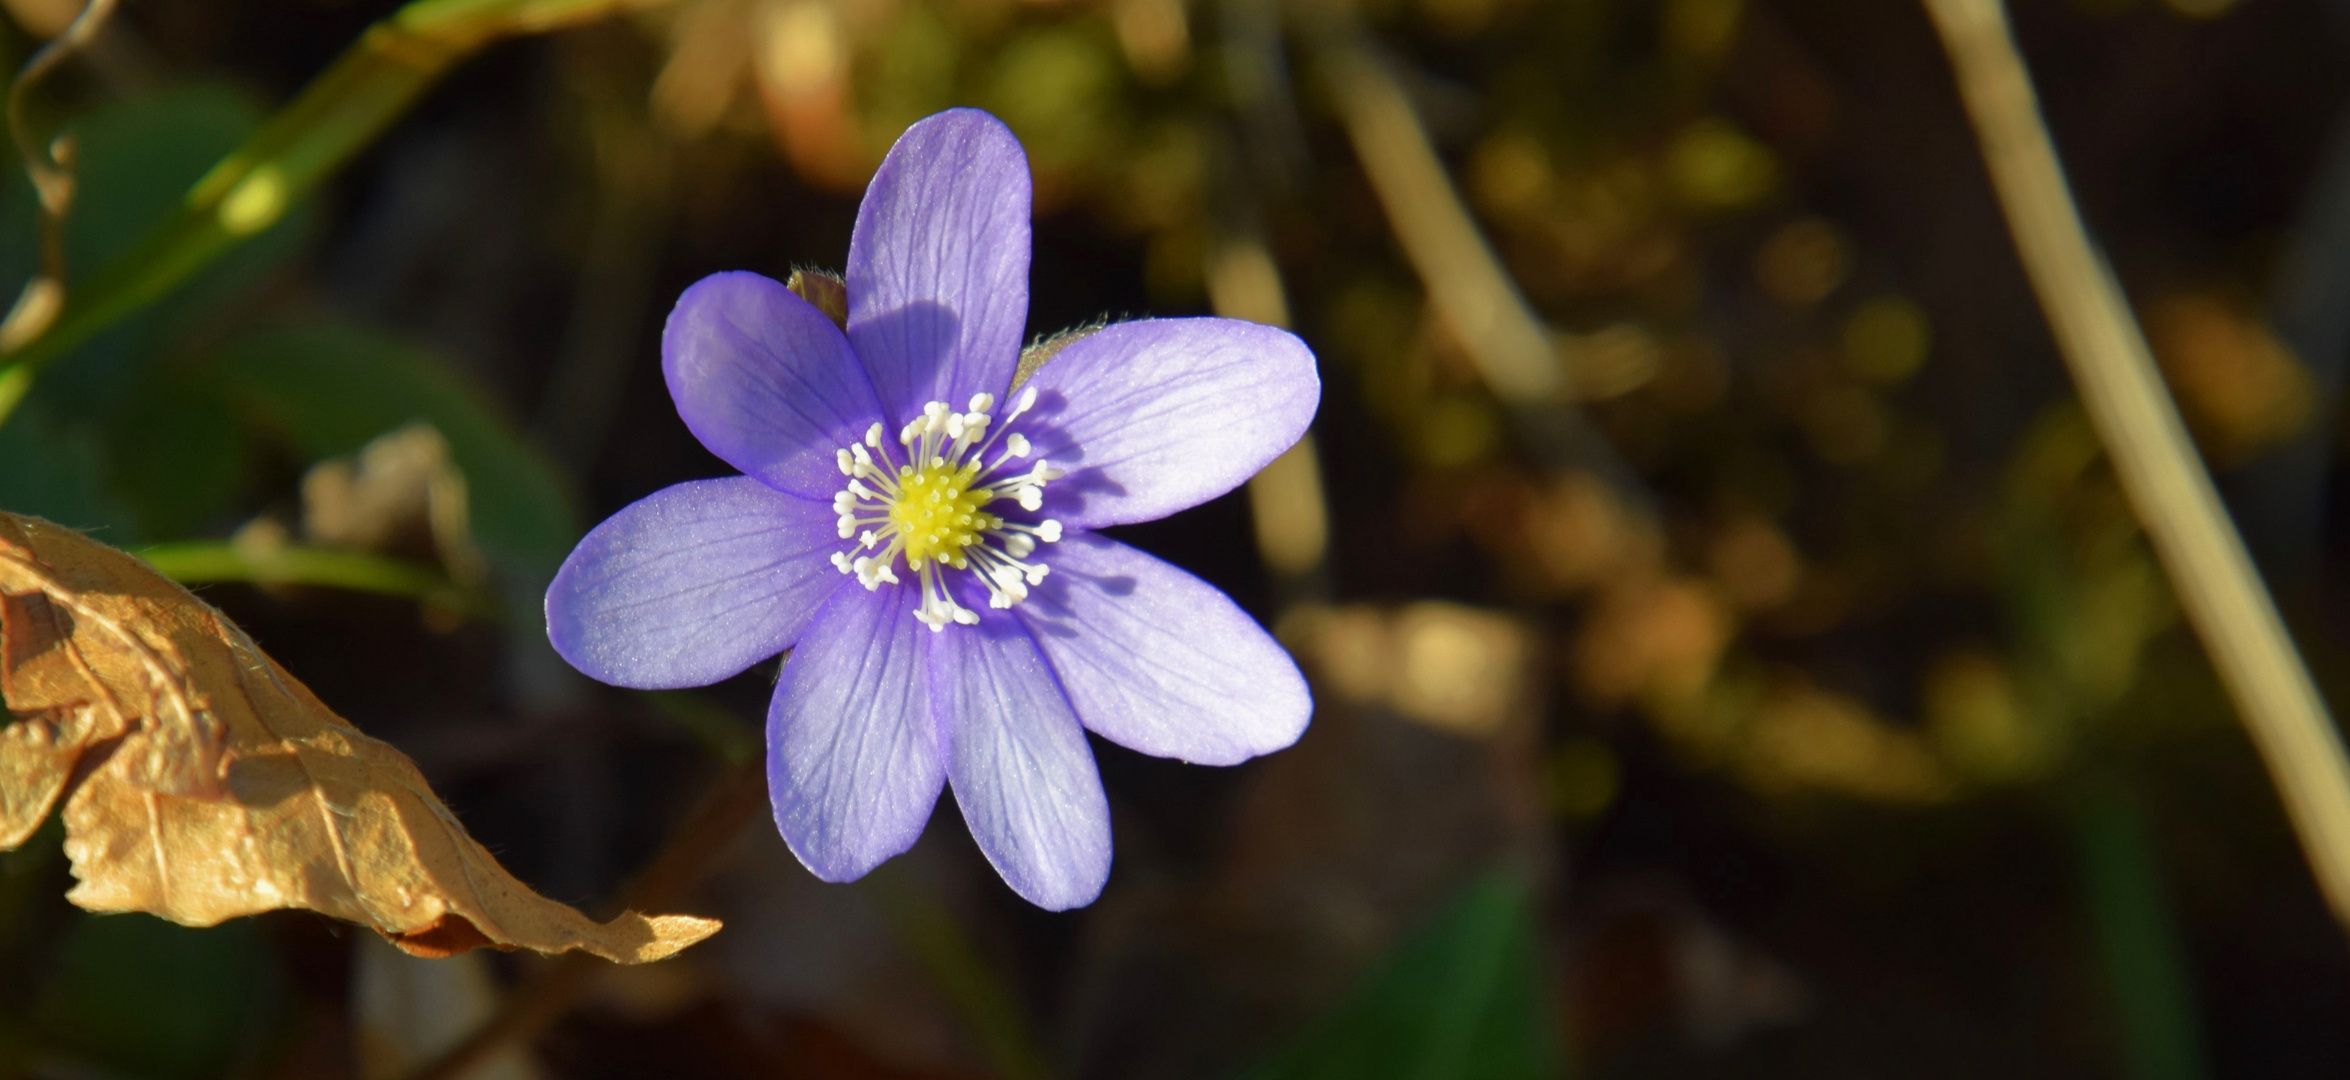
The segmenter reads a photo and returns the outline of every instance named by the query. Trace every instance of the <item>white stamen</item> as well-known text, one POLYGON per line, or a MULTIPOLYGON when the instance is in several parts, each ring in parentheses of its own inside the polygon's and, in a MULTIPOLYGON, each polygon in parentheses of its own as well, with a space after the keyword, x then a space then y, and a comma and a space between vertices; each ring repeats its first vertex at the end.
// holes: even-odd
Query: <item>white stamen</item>
POLYGON ((832 565, 870 590, 901 582, 894 569, 901 556, 916 578, 914 617, 937 633, 949 625, 976 625, 980 615, 954 600, 947 576, 949 570, 967 572, 987 590, 990 609, 1008 609, 1025 600, 1050 569, 1031 559, 1043 544, 1058 543, 1064 530, 1058 521, 1016 523, 976 507, 1001 499, 1033 512, 1041 508, 1045 486, 1065 473, 1039 459, 1017 475, 1004 470, 1013 459, 1026 459, 1035 449, 1026 434, 1007 430, 1014 420, 1034 407, 1039 393, 1033 387, 1022 392, 1013 411, 999 419, 990 414, 998 403, 993 394, 973 394, 966 413, 956 413, 944 402, 926 402, 919 416, 899 429, 897 441, 908 453, 902 465, 883 446, 884 424, 872 423, 861 440, 835 453, 835 464, 848 479, 832 500, 840 537, 854 546, 831 556, 832 565), (987 459, 999 438, 1005 447, 991 464, 987 459))

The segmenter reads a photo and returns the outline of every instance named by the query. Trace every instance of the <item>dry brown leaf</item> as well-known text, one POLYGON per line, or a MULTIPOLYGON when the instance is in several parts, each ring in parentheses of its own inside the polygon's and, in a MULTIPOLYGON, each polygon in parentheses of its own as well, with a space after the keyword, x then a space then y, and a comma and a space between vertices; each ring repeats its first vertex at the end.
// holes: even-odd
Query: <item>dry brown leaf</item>
POLYGON ((470 532, 467 479, 457 467, 446 439, 429 424, 417 421, 374 439, 351 457, 330 459, 314 465, 302 478, 302 531, 310 542, 320 545, 439 561, 453 579, 465 585, 481 585, 489 569, 470 532))
POLYGON ((552 953, 580 949, 623 963, 661 959, 717 931, 715 919, 627 913, 603 925, 537 894, 506 872, 460 825, 405 756, 340 719, 218 612, 134 558, 46 521, 0 512, 0 690, 16 720, 0 728, 0 851, 23 843, 62 798, 66 851, 79 882, 67 898, 94 912, 145 911, 192 927, 279 908, 305 908, 372 927, 412 953, 440 957, 484 945, 552 953))

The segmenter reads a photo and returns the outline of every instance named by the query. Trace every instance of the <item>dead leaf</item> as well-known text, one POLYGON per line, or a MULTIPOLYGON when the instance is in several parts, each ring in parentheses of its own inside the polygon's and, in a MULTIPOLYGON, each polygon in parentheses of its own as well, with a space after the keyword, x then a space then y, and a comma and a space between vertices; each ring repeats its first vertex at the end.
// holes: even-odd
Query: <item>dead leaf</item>
POLYGON ((473 541, 468 514, 468 486, 445 440, 430 424, 414 422, 372 441, 351 457, 330 459, 313 466, 302 479, 303 531, 310 541, 325 546, 438 560, 454 580, 466 585, 480 585, 487 576, 487 561, 473 541))
POLYGON ((62 798, 67 854, 78 882, 67 899, 93 912, 145 911, 191 927, 279 908, 305 908, 372 927, 411 952, 440 956, 482 945, 553 953, 579 949, 623 963, 661 959, 716 932, 715 919, 627 913, 603 925, 535 893, 505 871, 461 826, 406 757, 335 715, 222 615, 129 555, 43 520, 0 513, 0 690, 16 720, 0 730, 0 851, 21 845, 62 798))

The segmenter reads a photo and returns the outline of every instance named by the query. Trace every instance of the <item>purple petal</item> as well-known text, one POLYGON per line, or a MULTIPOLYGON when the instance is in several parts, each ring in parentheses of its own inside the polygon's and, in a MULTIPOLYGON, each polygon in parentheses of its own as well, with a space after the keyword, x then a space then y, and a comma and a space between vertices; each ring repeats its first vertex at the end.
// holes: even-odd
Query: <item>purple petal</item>
POLYGON ((1108 876, 1112 849, 1107 802, 1094 761, 1077 719, 1028 633, 1015 621, 992 611, 976 627, 952 626, 936 637, 932 658, 932 690, 950 746, 947 770, 955 796, 974 839, 1004 880, 1025 899, 1047 910, 1064 910, 1089 903, 1099 895, 1108 876))
POLYGON ((1023 148, 999 119, 974 109, 954 109, 923 119, 902 135, 872 179, 858 213, 845 276, 850 306, 848 331, 881 399, 901 424, 934 399, 961 411, 975 392, 1003 395, 1016 364, 1027 316, 1031 235, 1031 182, 1023 148))
POLYGON ((1112 741, 1143 753, 1201 764, 1228 765, 1293 744, 1307 726, 1313 706, 1304 680, 1287 653, 1259 625, 1218 590, 1190 574, 1131 547, 1095 535, 1075 533, 1040 553, 1052 570, 1042 586, 1014 611, 1033 633, 1085 727, 1112 741))
POLYGON ((815 876, 828 881, 851 881, 914 844, 931 814, 944 778, 941 742, 931 712, 924 671, 929 632, 909 614, 915 603, 911 588, 885 585, 873 593, 857 587, 843 588, 819 613, 784 668, 769 710, 767 735, 770 791, 777 827, 795 854, 815 876))
POLYGON ((885 416, 847 340, 829 318, 776 281, 747 271, 707 276, 684 292, 666 323, 662 344, 664 376, 681 418, 707 449, 744 473, 780 490, 826 500, 843 486, 833 455, 885 416))
POLYGON ((545 598, 549 637, 557 651, 582 672, 609 684, 649 689, 704 685, 726 678, 793 645, 815 610, 847 579, 826 561, 830 552, 841 547, 830 505, 779 493, 745 476, 678 484, 630 505, 592 530, 565 560, 545 598))
POLYGON ((1070 527, 1085 528, 1152 520, 1220 496, 1246 480, 1303 436, 1318 406, 1320 388, 1313 355, 1297 337, 1276 328, 1225 318, 1151 320, 1114 324, 1068 345, 1024 385, 1039 390, 1038 421, 1015 428, 1029 434, 1037 455, 1072 473, 1051 488, 1051 514, 1070 527))

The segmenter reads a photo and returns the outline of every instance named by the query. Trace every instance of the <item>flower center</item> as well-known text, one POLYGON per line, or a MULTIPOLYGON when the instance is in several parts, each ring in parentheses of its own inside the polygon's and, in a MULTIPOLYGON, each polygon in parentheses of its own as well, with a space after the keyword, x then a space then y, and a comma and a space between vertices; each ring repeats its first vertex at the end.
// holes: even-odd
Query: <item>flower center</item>
POLYGON ((968 412, 954 413, 944 401, 925 404, 923 415, 901 430, 897 441, 907 457, 901 464, 884 444, 882 424, 872 424, 861 443, 837 451, 836 461, 847 482, 833 500, 841 539, 856 538, 856 547, 832 555, 832 563, 844 573, 853 573, 868 590, 899 581, 894 568, 900 557, 921 582, 921 599, 913 615, 937 632, 950 623, 975 624, 979 617, 952 598, 945 575, 949 570, 971 573, 989 591, 991 608, 1008 609, 1028 596, 1029 587, 1041 583, 1049 568, 1030 559, 1038 544, 1059 541, 1062 526, 1051 518, 1032 524, 1011 522, 985 508, 999 500, 1012 500, 1029 513, 1040 510, 1044 485, 1065 474, 1040 460, 1023 472, 1007 473, 1005 466, 1031 452, 1026 436, 1008 432, 1010 425, 1033 407, 1037 393, 1031 388, 991 434, 994 397, 983 393, 971 398, 968 412))
POLYGON ((958 465, 926 465, 900 480, 898 496, 890 503, 890 521, 905 538, 904 553, 910 562, 936 558, 962 568, 967 560, 962 551, 979 540, 983 531, 1000 526, 1002 520, 979 509, 995 499, 992 491, 971 487, 979 472, 977 463, 967 462, 958 465))

